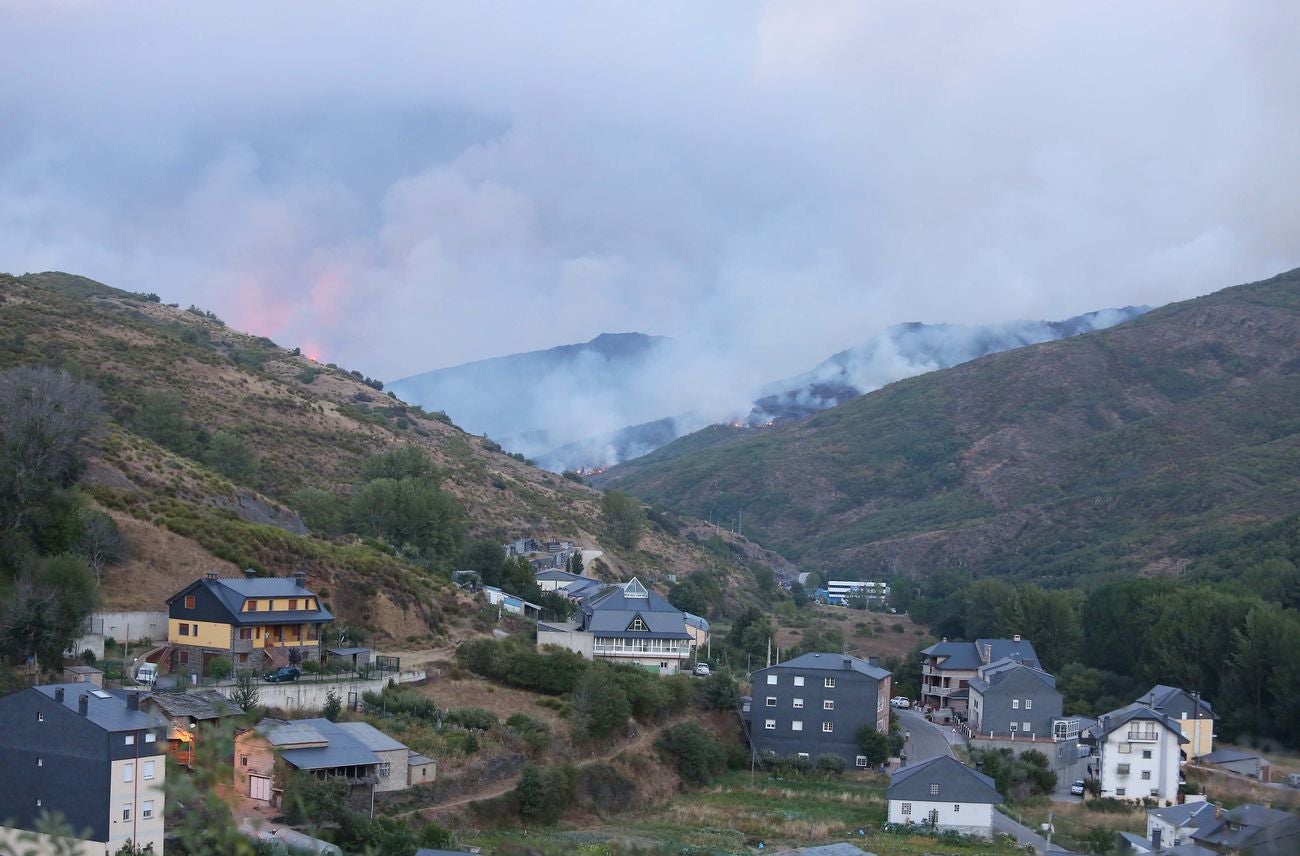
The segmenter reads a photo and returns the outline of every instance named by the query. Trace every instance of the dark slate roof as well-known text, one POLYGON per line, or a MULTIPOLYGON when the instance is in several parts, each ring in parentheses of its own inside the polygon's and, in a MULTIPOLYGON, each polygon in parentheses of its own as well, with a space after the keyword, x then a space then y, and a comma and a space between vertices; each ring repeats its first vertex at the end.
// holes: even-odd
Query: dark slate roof
POLYGON ((1170 716, 1177 718, 1177 714, 1184 712, 1192 713, 1199 704, 1202 715, 1218 719, 1209 702, 1202 698, 1194 698, 1192 694, 1180 688, 1157 684, 1139 697, 1138 701, 1148 702, 1156 709, 1170 716))
POLYGON ((1218 848, 1248 852, 1254 856, 1281 856, 1300 852, 1300 819, 1290 813, 1253 804, 1247 804, 1223 812, 1216 823, 1205 826, 1191 833, 1193 840, 1218 848))
POLYGON ((1258 755, 1234 750, 1220 749, 1199 757, 1202 763, 1218 764, 1252 760, 1259 760, 1266 762, 1258 755))
POLYGON ((691 639, 685 628, 684 614, 656 592, 647 590, 635 577, 627 583, 607 586, 579 603, 579 611, 582 628, 586 631, 605 637, 691 639), (647 626, 648 631, 631 631, 627 629, 639 615, 647 626))
POLYGON ((931 801, 997 804, 1004 802, 992 779, 945 754, 914 765, 902 768, 891 775, 891 782, 886 791, 886 798, 890 800, 931 801), (931 785, 939 784, 939 795, 931 795, 931 785))
POLYGON ((870 664, 867 660, 849 655, 825 652, 810 652, 781 663, 755 672, 765 672, 778 669, 843 671, 847 668, 872 678, 878 681, 890 677, 891 673, 887 670, 870 664))
POLYGON ((1101 716, 1096 727, 1094 728, 1096 739, 1101 740, 1130 721, 1155 721, 1177 734, 1179 743, 1190 743, 1189 739, 1182 735, 1179 723, 1141 703, 1134 703, 1101 716))
POLYGON ((535 579, 541 581, 576 582, 590 580, 590 578, 559 569, 549 569, 540 571, 535 574, 535 579))
POLYGON ((963 670, 974 670, 983 665, 1005 659, 1009 659, 1037 667, 1039 663, 1037 655, 1030 641, 1023 639, 1017 641, 1013 639, 978 639, 974 642, 940 642, 923 650, 922 655, 945 658, 937 666, 942 669, 963 670))
POLYGON ((1158 818, 1165 822, 1180 828, 1199 828, 1215 821, 1216 807, 1208 802, 1196 802, 1162 808, 1151 809, 1148 814, 1158 818))
POLYGON ((1028 676, 1040 681, 1048 687, 1055 688, 1056 680, 1053 676, 1038 668, 1026 665, 1010 658, 1004 658, 979 669, 978 676, 969 681, 969 689, 982 693, 995 686, 1005 679, 1013 675, 1020 676, 1028 676))
POLYGON ((49 684, 28 688, 27 692, 38 692, 54 702, 56 688, 64 689, 63 707, 73 715, 79 716, 79 697, 84 694, 88 696, 88 711, 86 717, 89 721, 108 732, 118 732, 142 730, 167 725, 158 716, 141 711, 129 709, 125 698, 103 691, 89 683, 79 682, 64 684, 49 684), (94 696, 97 691, 108 697, 94 696))
POLYGON ((286 762, 299 769, 312 770, 349 766, 363 766, 379 764, 379 760, 372 750, 346 730, 324 718, 286 721, 265 719, 255 727, 272 745, 280 749, 280 755, 286 762), (299 748, 283 748, 303 744, 322 744, 299 748))
POLYGON ((710 630, 710 623, 706 618, 686 612, 683 615, 685 623, 689 625, 697 628, 706 632, 710 630))
POLYGON ((200 720, 217 719, 223 716, 241 715, 245 711, 229 698, 213 690, 196 690, 191 692, 171 693, 152 693, 147 697, 171 717, 185 716, 200 720))
POLYGON ((231 623, 235 625, 313 623, 333 620, 333 615, 321 606, 321 600, 316 593, 298 584, 294 578, 265 577, 261 578, 205 578, 195 581, 167 600, 169 605, 197 586, 205 587, 228 612, 231 623), (243 612, 243 606, 245 599, 298 598, 310 597, 315 599, 317 606, 316 610, 243 612))
POLYGON ((367 653, 371 649, 364 647, 328 647, 327 653, 338 656, 351 656, 357 654, 367 653))

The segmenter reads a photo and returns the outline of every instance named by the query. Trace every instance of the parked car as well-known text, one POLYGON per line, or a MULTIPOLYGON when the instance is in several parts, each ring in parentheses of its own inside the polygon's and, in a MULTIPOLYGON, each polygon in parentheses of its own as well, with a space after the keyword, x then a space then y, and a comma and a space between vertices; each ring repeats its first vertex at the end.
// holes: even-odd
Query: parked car
POLYGON ((1070 792, 1073 795, 1083 795, 1085 791, 1085 784, 1084 780, 1077 780, 1071 785, 1070 792))
POLYGON ((908 698, 899 696, 901 697, 894 697, 890 703, 892 707, 900 709, 908 709, 911 707, 911 703, 908 698))
POLYGON ((708 676, 711 674, 709 665, 705 663, 697 663, 693 670, 693 674, 697 676, 708 676))
POLYGON ((273 683, 296 681, 302 674, 298 668, 291 666, 281 667, 271 672, 266 673, 263 677, 265 681, 273 683))

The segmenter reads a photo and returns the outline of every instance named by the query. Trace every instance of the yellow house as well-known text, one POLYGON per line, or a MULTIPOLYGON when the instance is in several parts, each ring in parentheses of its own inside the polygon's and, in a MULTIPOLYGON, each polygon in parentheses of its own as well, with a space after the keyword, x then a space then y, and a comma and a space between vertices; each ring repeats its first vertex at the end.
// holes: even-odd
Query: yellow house
POLYGON ((1195 691, 1189 692, 1176 687, 1157 684, 1137 700, 1178 722, 1182 735, 1189 740, 1189 745, 1182 748, 1186 760, 1208 755, 1213 751, 1215 722, 1218 718, 1210 704, 1195 691))
POLYGON ((184 666, 201 673, 213 657, 229 657, 237 669, 262 669, 320 657, 323 625, 334 618, 322 605, 317 595, 306 587, 305 573, 289 578, 220 578, 211 572, 168 599, 168 666, 173 669, 184 666))

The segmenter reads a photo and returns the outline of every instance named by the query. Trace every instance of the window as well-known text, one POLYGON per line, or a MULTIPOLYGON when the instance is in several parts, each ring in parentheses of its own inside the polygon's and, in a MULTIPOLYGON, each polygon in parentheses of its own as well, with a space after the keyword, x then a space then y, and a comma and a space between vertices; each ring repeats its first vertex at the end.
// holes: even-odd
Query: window
POLYGON ((1117 775, 1128 775, 1130 772, 1130 764, 1118 764, 1117 767, 1117 775))
POLYGON ((248 653, 240 653, 238 656, 238 662, 241 664, 246 664, 248 661, 248 653))
POLYGON ((190 636, 190 624, 186 623, 178 623, 178 631, 180 636, 190 636))
POLYGON ((195 596, 191 595, 184 596, 184 609, 193 609, 195 606, 195 596))
POLYGON ((1158 789, 1150 789, 1150 797, 1159 797, 1160 793, 1158 789))
POLYGON ((130 746, 135 744, 135 737, 133 734, 129 734, 125 736, 124 741, 124 745, 130 746))
POLYGON ((863 755, 857 755, 855 761, 855 766, 861 768, 865 768, 867 765, 867 756, 863 755))
POLYGON ((799 732, 803 731, 803 725, 802 721, 796 720, 791 722, 792 731, 799 732))
POLYGON ((142 776, 144 780, 151 780, 155 778, 155 760, 143 761, 142 776))
POLYGON ((44 716, 42 712, 37 712, 36 717, 37 715, 37 721, 39 722, 43 722, 44 720, 44 716))
POLYGON ((42 806, 42 802, 41 798, 37 798, 36 797, 35 802, 36 807, 40 807, 42 806))
POLYGON ((1151 771, 1143 771, 1141 774, 1141 780, 1151 780, 1151 771))
POLYGON ((127 763, 122 767, 123 775, 123 783, 131 783, 133 780, 134 767, 132 763, 127 763))
POLYGON ((239 634, 238 638, 242 640, 252 640, 252 628, 245 627, 239 629, 239 634))
POLYGON ((937 783, 931 783, 929 786, 929 794, 932 796, 938 796, 940 791, 940 785, 937 783))
POLYGON ((774 674, 769 674, 767 677, 767 685, 777 685, 778 681, 778 676, 774 674))
POLYGON ((835 705, 834 700, 824 700, 823 705, 823 710, 833 710, 835 705))
POLYGON ((765 730, 776 730, 776 721, 773 719, 766 719, 765 722, 765 730))
POLYGON ((834 727, 834 723, 831 721, 823 721, 822 726, 822 732, 827 733, 833 732, 834 727))
POLYGON ((793 698, 793 707, 796 709, 803 709, 804 705, 804 700, 801 698, 793 698))
POLYGON ((240 757, 240 767, 247 767, 248 763, 248 756, 241 754, 240 757))
POLYGON ((1126 788, 1121 787, 1116 789, 1116 796, 1126 796, 1126 788))
POLYGON ((178 653, 178 662, 181 664, 189 664, 189 653, 186 651, 182 651, 178 653))
POLYGON ((836 679, 833 677, 828 677, 824 679, 823 684, 824 688, 834 688, 836 684, 836 679))
POLYGON ((131 817, 132 803, 124 803, 122 806, 122 821, 130 821, 131 817))
POLYGON ((247 600, 245 606, 245 610, 251 612, 258 611, 258 607, 259 603, 257 599, 247 600))
POLYGON ((156 734, 152 732, 146 732, 144 736, 144 742, 147 744, 156 742, 156 734))
POLYGON ((1031 710, 1033 705, 1033 699, 1026 699, 1024 706, 1026 710, 1031 710))
POLYGON ((776 707, 777 703, 776 697, 768 696, 765 699, 765 705, 768 707, 776 707))
POLYGON ((1031 732, 1032 730, 1030 722, 1022 722, 1022 730, 1025 732, 1031 732))
POLYGON ((912 813, 912 804, 906 802, 902 803, 901 810, 902 815, 906 816, 910 816, 912 813))
POLYGON ((794 686, 799 687, 804 686, 804 676, 798 675, 793 677, 793 682, 794 686))
POLYGON ((1123 754, 1130 754, 1132 750, 1130 743, 1118 743, 1118 751, 1123 754))
POLYGON ((391 762, 381 762, 378 766, 378 773, 381 778, 388 778, 391 774, 391 762))
POLYGON ((1012 709, 1016 710, 1020 709, 1020 699, 1012 699, 1012 709))
POLYGON ((1152 750, 1143 750, 1142 755, 1143 759, 1152 759, 1152 750))
POLYGON ((36 766, 39 767, 43 767, 43 758, 39 757, 36 760, 36 766))
POLYGON ((958 813, 960 810, 960 804, 954 804, 953 809, 953 813, 958 813))
POLYGON ((153 800, 145 800, 142 804, 142 819, 151 819, 153 816, 153 807, 154 803, 153 800))
POLYGON ((1018 723, 1012 721, 1009 725, 1009 731, 1013 733, 1018 731, 1018 723))
MULTIPOLYGON (((296 611, 298 608, 298 599, 290 599, 288 607, 289 611, 296 611)), ((644 624, 644 622, 641 623, 644 624)))
POLYGON ((798 758, 805 760, 809 758, 809 753, 805 752, 797 753, 798 758))

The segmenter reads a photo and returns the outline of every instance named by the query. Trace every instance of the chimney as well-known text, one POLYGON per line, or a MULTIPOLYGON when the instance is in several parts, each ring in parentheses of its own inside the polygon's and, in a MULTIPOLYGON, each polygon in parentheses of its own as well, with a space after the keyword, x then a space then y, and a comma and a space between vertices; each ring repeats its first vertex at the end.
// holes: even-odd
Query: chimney
POLYGON ((214 580, 218 578, 217 572, 213 571, 209 571, 205 574, 205 578, 209 580, 214 580))
POLYGON ((843 657, 843 669, 852 669, 852 659, 849 657, 843 657))
POLYGON ((251 579, 256 577, 257 573, 255 569, 251 568, 247 568, 242 571, 246 578, 251 579))
POLYGON ((63 687, 57 687, 54 691, 54 700, 62 705, 65 695, 65 691, 63 687))
POLYGON ((84 693, 80 695, 78 705, 78 711, 80 715, 84 716, 88 715, 89 698, 88 694, 84 693))
POLYGON ((298 588, 306 588, 306 573, 302 571, 297 571, 292 575, 298 588))
POLYGON ((128 693, 127 700, 127 710, 138 711, 140 702, 139 693, 128 693))
POLYGON ((874 655, 868 657, 868 664, 874 667, 879 667, 879 657, 874 655))
POLYGON ((1020 634, 1016 634, 1014 635, 1013 636, 1013 641, 1018 643, 1021 642, 1021 638, 1020 634))

